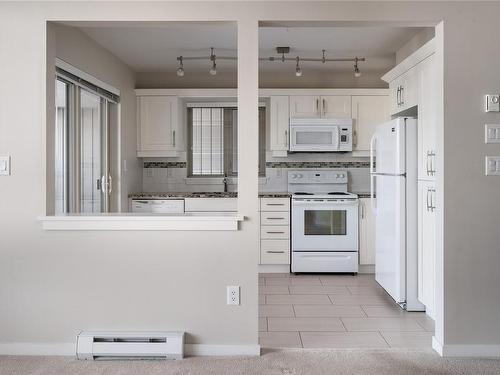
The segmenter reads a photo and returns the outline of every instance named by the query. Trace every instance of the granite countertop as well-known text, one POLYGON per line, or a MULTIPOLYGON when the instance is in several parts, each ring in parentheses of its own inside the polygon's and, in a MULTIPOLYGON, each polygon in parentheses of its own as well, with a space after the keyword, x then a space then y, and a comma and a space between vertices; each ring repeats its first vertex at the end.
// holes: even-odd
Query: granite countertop
MULTIPOLYGON (((237 192, 161 192, 147 193, 142 192, 138 193, 129 194, 128 198, 135 199, 165 199, 188 198, 237 198, 237 192)), ((287 192, 263 192, 259 193, 259 197, 270 198, 277 198, 288 197, 291 195, 287 192)))

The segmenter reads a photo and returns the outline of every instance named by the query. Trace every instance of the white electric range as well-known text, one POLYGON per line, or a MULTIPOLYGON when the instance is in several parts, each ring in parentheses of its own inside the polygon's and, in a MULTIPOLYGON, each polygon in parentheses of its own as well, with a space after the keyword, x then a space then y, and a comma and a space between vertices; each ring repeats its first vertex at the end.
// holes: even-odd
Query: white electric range
POLYGON ((359 201, 357 195, 347 192, 348 184, 348 171, 324 170, 297 170, 288 172, 288 190, 292 195, 292 218, 291 229, 292 235, 291 246, 292 250, 291 269, 292 273, 358 273, 358 251, 359 247, 358 232, 359 201))

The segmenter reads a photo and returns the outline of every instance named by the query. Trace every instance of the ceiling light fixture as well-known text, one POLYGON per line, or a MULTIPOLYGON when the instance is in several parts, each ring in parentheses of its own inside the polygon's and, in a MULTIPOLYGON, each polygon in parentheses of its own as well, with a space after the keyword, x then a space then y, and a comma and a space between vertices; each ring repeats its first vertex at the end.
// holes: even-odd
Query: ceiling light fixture
POLYGON ((361 77, 362 74, 359 69, 358 64, 359 59, 357 57, 353 60, 355 61, 354 68, 354 76, 357 78, 361 77))
POLYGON ((302 75, 302 71, 299 64, 300 59, 297 55, 296 60, 296 67, 295 74, 297 77, 301 77, 302 75))
MULTIPOLYGON (((326 58, 326 50, 322 50, 322 54, 320 58, 299 57, 301 56, 291 57, 286 57, 286 54, 290 53, 290 47, 277 47, 276 52, 278 56, 261 57, 258 61, 279 62, 284 63, 290 61, 296 62, 295 76, 300 77, 303 73, 299 62, 319 62, 323 64, 330 62, 354 62, 354 76, 357 78, 361 76, 361 72, 359 68, 359 62, 363 62, 367 60, 363 57, 341 58, 326 58)), ((211 47, 208 59, 211 63, 211 67, 208 72, 212 75, 217 75, 217 60, 237 60, 237 57, 229 56, 216 56, 214 47, 211 47)), ((176 58, 179 62, 179 66, 177 70, 177 75, 181 77, 185 75, 183 64, 184 61, 191 60, 203 60, 207 59, 207 56, 194 56, 190 57, 180 56, 176 58)))
POLYGON ((183 58, 184 57, 180 56, 176 59, 179 61, 179 66, 176 72, 177 76, 182 77, 186 74, 185 73, 183 66, 183 58))

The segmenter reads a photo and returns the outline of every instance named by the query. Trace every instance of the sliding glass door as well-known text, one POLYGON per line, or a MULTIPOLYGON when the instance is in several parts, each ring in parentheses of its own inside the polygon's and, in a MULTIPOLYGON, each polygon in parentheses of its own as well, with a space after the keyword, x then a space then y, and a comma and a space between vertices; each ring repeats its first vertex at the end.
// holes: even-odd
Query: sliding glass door
POLYGON ((109 168, 109 142, 110 122, 109 115, 111 106, 116 104, 98 92, 83 86, 72 80, 67 80, 63 77, 57 77, 56 82, 55 164, 55 214, 76 213, 97 213, 109 211, 109 199, 112 189, 112 183, 109 168))

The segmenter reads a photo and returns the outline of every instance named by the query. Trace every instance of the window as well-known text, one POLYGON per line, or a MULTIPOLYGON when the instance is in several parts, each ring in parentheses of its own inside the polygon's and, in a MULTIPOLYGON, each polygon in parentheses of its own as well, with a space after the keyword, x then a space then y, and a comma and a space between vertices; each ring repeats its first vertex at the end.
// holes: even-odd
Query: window
MULTIPOLYGON (((236 176, 238 163, 237 136, 237 107, 203 107, 189 107, 187 114, 189 147, 188 164, 190 176, 236 176)), ((259 112, 259 175, 265 175, 265 132, 266 116, 265 107, 260 107, 259 112)))
POLYGON ((56 214, 73 213, 93 213, 109 211, 109 199, 112 189, 109 168, 109 134, 110 122, 109 115, 111 106, 116 105, 117 97, 98 88, 61 69, 57 69, 56 88, 55 145, 54 155, 55 169, 54 191, 55 195, 54 210, 56 214))

